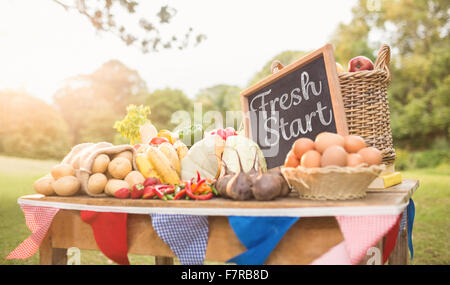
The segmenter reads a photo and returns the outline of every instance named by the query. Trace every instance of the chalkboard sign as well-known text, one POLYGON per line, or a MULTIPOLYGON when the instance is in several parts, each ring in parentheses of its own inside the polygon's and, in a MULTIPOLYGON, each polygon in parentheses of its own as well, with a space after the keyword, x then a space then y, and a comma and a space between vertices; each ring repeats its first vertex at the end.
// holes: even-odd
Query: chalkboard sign
POLYGON ((326 131, 345 135, 348 133, 340 90, 333 50, 332 46, 328 44, 285 67, 278 65, 279 70, 255 85, 241 92, 241 103, 244 114, 244 126, 246 136, 252 138, 260 147, 266 159, 267 167, 271 169, 283 165, 287 154, 296 140, 301 137, 308 137, 314 140, 319 133, 326 131))

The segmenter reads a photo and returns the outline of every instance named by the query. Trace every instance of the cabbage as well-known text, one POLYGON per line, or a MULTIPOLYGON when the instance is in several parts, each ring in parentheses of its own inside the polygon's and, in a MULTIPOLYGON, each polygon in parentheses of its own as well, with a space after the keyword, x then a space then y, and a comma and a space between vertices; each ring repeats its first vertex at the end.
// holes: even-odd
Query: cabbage
MULTIPOLYGON (((241 160, 244 172, 248 172, 252 168, 256 154, 258 156, 259 164, 264 171, 268 170, 267 169, 265 159, 258 145, 252 140, 244 136, 238 135, 228 137, 225 144, 225 148, 222 157, 223 161, 230 171, 236 172, 240 170, 239 162, 237 154, 238 153, 241 160)), ((258 161, 255 166, 258 170, 258 161)))
MULTIPOLYGON (((236 172, 240 170, 239 162, 236 151, 238 152, 245 172, 249 171, 252 168, 256 153, 260 164, 264 172, 267 169, 265 159, 258 145, 253 141, 241 135, 229 136, 225 142, 221 137, 216 134, 211 134, 207 133, 203 139, 197 142, 189 149, 188 153, 181 162, 181 179, 186 181, 197 177, 197 170, 202 178, 214 179, 218 173, 220 164, 218 159, 222 153, 222 161, 231 171, 236 172)), ((224 167, 220 167, 221 174, 224 174, 224 167)), ((258 170, 258 162, 256 166, 258 170)))
POLYGON ((219 164, 217 159, 215 146, 216 142, 216 136, 212 136, 207 136, 201 140, 195 143, 189 150, 187 155, 182 159, 181 164, 181 179, 185 181, 189 180, 197 177, 197 170, 202 178, 214 179, 219 171, 219 164))

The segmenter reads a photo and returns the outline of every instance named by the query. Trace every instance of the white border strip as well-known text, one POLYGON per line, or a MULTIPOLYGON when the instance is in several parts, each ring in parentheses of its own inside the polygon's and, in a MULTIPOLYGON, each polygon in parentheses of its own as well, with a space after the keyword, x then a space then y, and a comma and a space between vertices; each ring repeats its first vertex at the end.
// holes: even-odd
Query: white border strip
POLYGON ((398 215, 403 212, 404 208, 408 205, 408 202, 399 205, 391 206, 372 206, 350 207, 319 207, 297 208, 191 208, 169 207, 133 207, 99 206, 82 204, 55 202, 31 200, 19 198, 18 203, 22 205, 49 207, 71 210, 85 210, 101 212, 114 212, 136 214, 178 214, 193 215, 216 216, 276 216, 299 217, 341 216, 356 216, 379 215, 398 215))

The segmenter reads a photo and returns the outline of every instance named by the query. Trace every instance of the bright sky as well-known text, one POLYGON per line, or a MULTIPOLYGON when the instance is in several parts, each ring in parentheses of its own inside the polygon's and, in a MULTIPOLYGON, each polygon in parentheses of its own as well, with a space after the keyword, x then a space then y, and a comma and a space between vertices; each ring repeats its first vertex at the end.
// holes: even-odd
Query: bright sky
POLYGON ((91 73, 109 59, 117 59, 138 72, 147 83, 150 90, 168 87, 181 89, 191 98, 201 89, 224 83, 244 87, 253 75, 269 60, 278 53, 287 50, 312 50, 323 46, 327 41, 339 22, 349 23, 351 16, 351 7, 355 5, 355 0, 336 1, 330 0, 303 0, 251 1, 233 0, 219 1, 205 0, 141 1, 138 11, 153 18, 163 4, 167 4, 179 10, 169 31, 181 34, 191 25, 195 31, 206 34, 208 38, 201 45, 181 51, 175 50, 144 54, 134 47, 126 47, 124 43, 113 35, 96 33, 86 18, 75 12, 67 12, 51 0, 30 1, 26 0, 1 0, 0 5, 0 88, 22 89, 37 97, 49 102, 63 80, 74 75, 91 73))

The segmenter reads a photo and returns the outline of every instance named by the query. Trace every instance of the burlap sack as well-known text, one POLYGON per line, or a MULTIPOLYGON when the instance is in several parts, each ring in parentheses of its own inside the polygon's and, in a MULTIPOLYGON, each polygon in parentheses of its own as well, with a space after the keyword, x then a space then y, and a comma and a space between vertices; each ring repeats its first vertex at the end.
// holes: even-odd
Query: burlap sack
POLYGON ((116 154, 120 153, 124 151, 132 151, 133 157, 132 166, 133 170, 137 170, 136 159, 136 150, 130 145, 121 145, 115 146, 110 143, 104 142, 98 143, 86 143, 80 144, 72 148, 68 155, 63 159, 62 163, 70 164, 74 167, 76 175, 81 184, 81 191, 86 194, 90 196, 104 197, 107 194, 96 194, 90 193, 87 186, 89 178, 92 173, 92 166, 95 159, 98 155, 103 154, 109 155, 111 158, 116 154))

